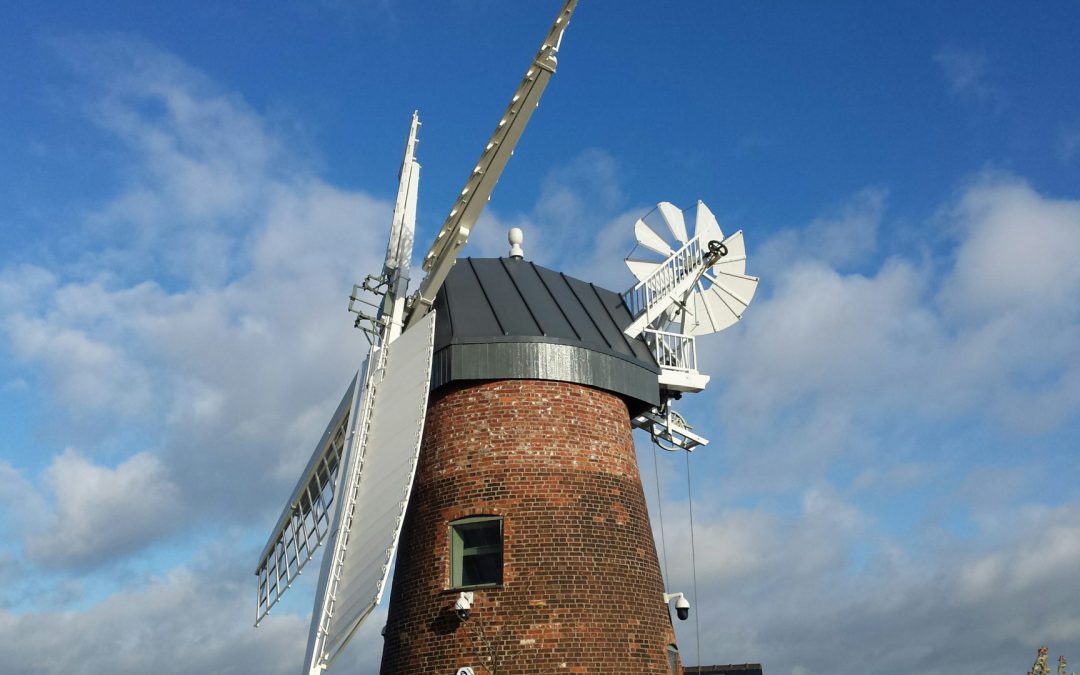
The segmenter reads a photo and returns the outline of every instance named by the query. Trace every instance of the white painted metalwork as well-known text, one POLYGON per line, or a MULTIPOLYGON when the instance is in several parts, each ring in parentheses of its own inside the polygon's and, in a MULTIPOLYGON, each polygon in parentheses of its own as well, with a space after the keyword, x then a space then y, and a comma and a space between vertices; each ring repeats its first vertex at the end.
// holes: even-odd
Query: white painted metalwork
POLYGON ((655 265, 645 278, 624 294, 624 299, 634 319, 624 332, 631 337, 637 337, 646 327, 668 323, 670 319, 671 309, 691 291, 706 268, 706 263, 699 240, 695 237, 674 252, 662 263, 655 265))
POLYGON ((659 380, 662 388, 674 391, 695 392, 703 390, 710 380, 709 376, 700 373, 697 368, 696 339, 691 335, 651 329, 645 329, 643 335, 661 369, 659 380))
POLYGON ((716 218, 704 203, 699 201, 695 209, 693 237, 688 234, 683 212, 669 202, 661 202, 653 212, 635 223, 635 237, 642 247, 661 256, 659 260, 627 258, 627 267, 641 282, 626 294, 628 305, 636 319, 626 331, 628 335, 636 335, 646 327, 663 328, 670 323, 677 324, 682 334, 703 335, 727 328, 739 320, 756 292, 758 278, 745 275, 746 257, 742 231, 725 238, 716 218), (719 254, 708 265, 698 266, 697 262, 714 248, 719 254), (661 222, 652 226, 648 221, 654 213, 661 222), (693 282, 686 281, 691 274, 697 276, 693 282))
POLYGON ((399 172, 399 184, 382 273, 378 275, 368 275, 361 284, 354 284, 348 307, 350 312, 357 314, 355 325, 365 331, 371 340, 387 344, 393 342, 403 329, 411 260, 413 250, 417 199, 420 166, 415 157, 418 129, 420 125, 418 113, 414 111, 401 168, 399 172), (364 297, 362 291, 381 297, 381 301, 373 301, 364 297), (359 305, 365 305, 377 311, 374 315, 367 314, 359 305))
POLYGON ((359 375, 357 374, 349 386, 319 443, 316 447, 262 553, 255 573, 258 578, 256 625, 265 617, 309 561, 330 530, 330 512, 338 482, 339 471, 359 375))
POLYGON ((710 378, 698 371, 695 336, 719 331, 738 321, 752 299, 758 284, 758 278, 745 275, 746 253, 741 230, 726 239, 716 218, 701 200, 695 207, 693 234, 688 231, 684 213, 669 202, 663 202, 633 226, 639 246, 658 255, 660 259, 627 258, 626 263, 639 282, 622 296, 633 318, 624 332, 631 337, 642 335, 651 348, 661 371, 658 377, 663 403, 635 419, 634 426, 648 430, 654 442, 666 449, 689 450, 708 441, 694 433, 669 405, 681 392, 696 392, 704 389, 710 378))
POLYGON ((391 325, 386 337, 387 344, 391 343, 400 335, 403 325, 411 258, 413 251, 420 165, 415 158, 418 129, 420 125, 418 114, 414 110, 402 165, 399 175, 399 185, 384 265, 384 273, 388 286, 383 305, 382 317, 391 325))
POLYGON ((366 410, 359 412, 355 446, 348 452, 342 496, 336 511, 330 546, 321 571, 317 604, 312 619, 305 673, 317 674, 329 666, 382 597, 412 487, 424 425, 431 374, 435 318, 434 311, 405 331, 397 341, 372 355, 377 366, 369 377, 369 389, 365 392, 366 410))
POLYGON ((430 308, 440 288, 488 201, 501 174, 557 66, 557 55, 565 29, 577 4, 577 0, 566 0, 496 127, 423 262, 423 268, 427 273, 416 294, 412 298, 406 325, 421 318, 430 308))
POLYGON ((647 329, 643 332, 647 343, 652 349, 658 364, 663 368, 690 371, 697 370, 697 359, 695 341, 695 337, 673 332, 647 329))
POLYGON ((709 441, 705 438, 693 432, 685 420, 668 405, 665 405, 643 413, 631 420, 632 426, 648 431, 654 443, 659 447, 668 451, 686 450, 690 451, 699 446, 707 445, 709 441))
POLYGON ((368 317, 357 311, 362 319, 371 319, 373 339, 368 359, 354 378, 283 511, 260 558, 256 573, 258 579, 256 625, 262 620, 299 574, 331 530, 331 507, 337 510, 334 498, 340 491, 340 466, 348 464, 349 449, 357 440, 356 425, 365 420, 370 404, 370 378, 379 368, 384 351, 381 346, 392 343, 401 331, 415 227, 416 201, 420 168, 414 156, 420 119, 415 111, 412 117, 399 178, 399 186, 382 275, 363 284, 366 290, 381 290, 383 299, 376 316, 368 317))

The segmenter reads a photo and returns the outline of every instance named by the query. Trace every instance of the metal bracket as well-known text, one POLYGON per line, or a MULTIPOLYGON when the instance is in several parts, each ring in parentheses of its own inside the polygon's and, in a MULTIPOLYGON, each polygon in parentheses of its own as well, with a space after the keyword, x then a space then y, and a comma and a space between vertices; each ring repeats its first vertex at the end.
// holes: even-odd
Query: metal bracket
POLYGON ((370 342, 380 333, 382 321, 379 317, 380 303, 370 301, 361 296, 361 291, 374 295, 377 299, 385 295, 390 286, 388 280, 382 276, 367 275, 361 284, 354 284, 349 299, 347 310, 357 316, 353 326, 364 332, 370 342), (374 312, 369 314, 358 307, 358 303, 372 308, 374 312))
POLYGON ((690 427, 682 416, 672 410, 670 404, 666 403, 659 408, 655 408, 640 415, 632 420, 633 427, 647 430, 655 444, 659 447, 670 452, 681 450, 692 452, 696 447, 708 445, 709 440, 692 432, 690 427))

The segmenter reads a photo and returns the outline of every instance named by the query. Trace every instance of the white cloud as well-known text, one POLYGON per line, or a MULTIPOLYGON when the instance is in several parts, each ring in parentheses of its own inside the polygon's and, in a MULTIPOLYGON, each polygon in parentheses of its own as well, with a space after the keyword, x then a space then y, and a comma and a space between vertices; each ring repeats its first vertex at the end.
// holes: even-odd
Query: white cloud
POLYGON ((961 238, 952 269, 945 278, 939 297, 945 322, 956 335, 950 374, 957 381, 967 380, 970 387, 996 392, 989 397, 996 413, 1018 428, 1033 430, 1052 428, 1068 418, 1080 403, 1080 273, 1070 252, 1080 245, 1080 202, 1041 196, 1023 181, 1007 177, 988 177, 966 190, 952 213, 961 238))
POLYGON ((882 187, 868 187, 856 193, 827 216, 816 218, 807 227, 786 230, 770 238, 754 252, 754 264, 757 269, 779 269, 804 260, 811 260, 826 263, 835 268, 846 268, 867 262, 877 249, 878 233, 889 193, 882 187))
MULTIPOLYGON (((141 433, 151 432, 155 448, 135 457, 168 478, 190 519, 241 520, 276 509, 358 364, 364 345, 343 307, 351 284, 379 265, 391 206, 368 196, 337 189, 313 175, 303 157, 245 103, 172 56, 136 39, 88 37, 57 43, 84 79, 88 113, 111 136, 126 164, 122 191, 89 214, 78 233, 85 255, 49 271, 30 265, 0 269, 0 329, 23 366, 45 368, 61 421, 80 433, 79 448, 89 456, 127 446, 141 433)), ((39 555, 75 563, 106 559, 110 544, 117 556, 133 549, 139 536, 164 535, 185 521, 166 517, 152 534, 143 522, 126 535, 105 536, 93 551, 80 544, 68 555, 43 538, 34 549, 39 555)), ((57 466, 70 468, 72 461, 61 457, 57 466)))
POLYGON ((1002 92, 990 82, 987 72, 989 60, 986 54, 980 50, 965 49, 954 46, 945 46, 934 55, 934 60, 940 68, 954 94, 979 100, 1002 103, 1002 92))
POLYGON ((45 473, 45 479, 55 499, 55 507, 42 533, 32 532, 26 538, 26 552, 29 559, 46 566, 78 566, 91 565, 103 559, 125 554, 143 547, 180 515, 181 505, 179 491, 166 474, 166 469, 158 458, 145 452, 137 454, 113 468, 95 465, 77 452, 69 449, 54 459, 45 473))
MULTIPOLYGON (((771 255, 754 268, 770 283, 736 328, 698 347, 707 372, 718 373, 718 406, 748 480, 768 480, 775 489, 786 490, 824 472, 837 457, 871 456, 879 446, 893 445, 898 415, 917 427, 973 413, 992 429, 1032 435, 1062 427, 1080 410, 1080 274, 1069 254, 1080 246, 1080 202, 1045 197, 1017 179, 992 175, 970 183, 942 221, 957 240, 951 255, 937 261, 889 257, 864 274, 844 274, 822 261, 771 255)), ((807 233, 784 233, 763 248, 776 252, 807 233)), ((866 203, 864 192, 853 202, 866 203)))
POLYGON ((991 322, 993 317, 1014 314, 1037 317, 1062 313, 1069 319, 1075 319, 1080 303, 1080 269, 1072 252, 1080 249, 1080 202, 1044 197, 1016 178, 991 176, 982 179, 964 192, 953 212, 955 226, 960 230, 961 241, 951 273, 944 283, 943 297, 952 313, 991 322))
POLYGON ((16 356, 22 360, 43 363, 47 369, 59 400, 77 415, 84 416, 111 413, 129 417, 147 412, 151 389, 149 377, 145 369, 127 357, 115 343, 106 339, 89 335, 85 330, 67 327, 60 321, 53 322, 21 315, 9 316, 4 326, 16 356))
MULTIPOLYGON (((1071 653, 1080 647, 1080 626, 1075 620, 1075 589, 1080 585, 1080 573, 1075 564, 1080 543, 1080 511, 1076 506, 1025 510, 1006 525, 983 528, 973 545, 953 540, 943 544, 926 531, 902 540, 877 535, 867 514, 829 490, 805 490, 800 511, 789 516, 757 509, 709 510, 714 498, 695 506, 699 593, 691 598, 697 617, 675 624, 684 662, 696 662, 695 620, 701 624, 701 663, 763 661, 767 672, 848 673, 892 673, 913 671, 934 675, 957 672, 1021 669, 1036 647, 1049 641, 1058 653, 1071 653)), ((667 535, 671 574, 669 589, 691 591, 688 529, 668 524, 667 535)))
POLYGON ((35 265, 24 264, 0 269, 0 309, 7 311, 19 310, 33 304, 35 300, 43 294, 51 291, 57 282, 55 275, 47 270, 35 265))
POLYGON ((21 472, 4 461, 0 461, 0 506, 4 506, 4 511, 0 513, 0 524, 5 518, 10 522, 6 524, 16 530, 28 531, 40 525, 47 511, 47 504, 30 481, 25 478, 21 472))
POLYGON ((914 358, 905 346, 923 338, 931 318, 919 302, 926 274, 905 261, 895 260, 883 266, 875 276, 842 275, 825 266, 811 263, 797 265, 779 277, 774 295, 752 309, 754 321, 748 321, 738 352, 740 364, 733 364, 732 382, 749 411, 796 401, 810 394, 847 398, 879 387, 885 381, 899 378, 909 365, 903 357, 914 358), (891 354, 888 360, 881 363, 880 354, 891 354))
POLYGON ((294 673, 300 668, 307 625, 300 617, 282 618, 257 630, 251 628, 253 596, 235 584, 205 570, 198 574, 183 567, 143 587, 121 591, 100 604, 81 612, 48 612, 17 614, 0 610, 0 639, 6 647, 0 651, 0 671, 32 675, 115 673, 119 674, 153 672, 162 675, 196 673, 294 673))
POLYGON ((898 463, 892 466, 873 466, 866 468, 856 475, 851 481, 850 488, 855 491, 873 490, 877 493, 894 493, 898 491, 907 491, 919 487, 938 472, 939 468, 925 462, 898 463))

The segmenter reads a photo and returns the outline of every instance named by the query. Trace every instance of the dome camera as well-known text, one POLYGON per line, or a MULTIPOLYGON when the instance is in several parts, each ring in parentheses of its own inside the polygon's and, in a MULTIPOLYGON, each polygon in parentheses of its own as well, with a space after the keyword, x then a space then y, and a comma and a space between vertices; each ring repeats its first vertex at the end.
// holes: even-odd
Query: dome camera
POLYGON ((689 601, 684 596, 680 596, 676 601, 675 605, 677 617, 680 620, 687 620, 689 615, 690 605, 689 601))
POLYGON ((689 617, 690 604, 683 593, 677 592, 675 593, 664 593, 663 597, 665 603, 675 600, 676 615, 679 620, 685 620, 689 617))
POLYGON ((459 620, 466 621, 469 619, 473 598, 473 592, 461 592, 454 605, 454 610, 459 620))

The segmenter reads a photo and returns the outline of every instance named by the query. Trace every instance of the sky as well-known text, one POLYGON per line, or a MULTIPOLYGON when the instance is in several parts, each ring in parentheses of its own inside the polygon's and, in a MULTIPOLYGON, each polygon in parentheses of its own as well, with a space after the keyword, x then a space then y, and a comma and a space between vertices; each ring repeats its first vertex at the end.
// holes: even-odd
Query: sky
MULTIPOLYGON (((633 222, 663 199, 687 208, 704 199, 728 234, 742 228, 759 291, 741 324, 697 344, 710 387, 683 401, 681 411, 712 443, 689 456, 655 452, 639 437, 639 462, 669 589, 689 593, 693 620, 675 623, 685 664, 761 662, 772 675, 1026 672, 1042 644, 1080 663, 1080 123, 1080 3, 778 2, 582 0, 563 41, 558 69, 466 250, 471 256, 505 255, 507 228, 524 228, 526 258, 619 291, 633 282, 621 261, 633 247, 633 222)), ((305 575, 268 620, 253 629, 256 557, 365 349, 345 307, 351 285, 380 268, 411 111, 421 112, 418 255, 436 232, 558 8, 558 3, 481 0, 238 2, 9 3, 0 33, 0 487, 0 672, 18 674, 296 673, 302 666, 315 575, 305 575)), ((361 631, 335 670, 377 673, 384 605, 361 631)))

